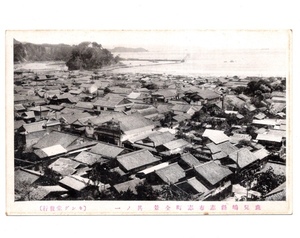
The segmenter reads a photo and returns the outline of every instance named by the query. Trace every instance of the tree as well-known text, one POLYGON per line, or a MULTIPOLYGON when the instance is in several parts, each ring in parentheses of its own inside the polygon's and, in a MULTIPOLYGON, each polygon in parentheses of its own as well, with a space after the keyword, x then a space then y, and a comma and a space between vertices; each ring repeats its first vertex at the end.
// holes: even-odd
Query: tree
POLYGON ((135 189, 136 189, 137 193, 137 199, 140 200, 157 200, 159 193, 158 191, 153 189, 151 185, 147 182, 145 182, 137 185, 135 189))
POLYGON ((71 70, 86 69, 96 69, 101 68, 108 65, 114 64, 118 62, 118 59, 114 58, 112 53, 106 49, 103 48, 102 45, 95 42, 91 43, 92 42, 83 42, 76 46, 73 46, 70 59, 66 62, 67 67, 71 70))

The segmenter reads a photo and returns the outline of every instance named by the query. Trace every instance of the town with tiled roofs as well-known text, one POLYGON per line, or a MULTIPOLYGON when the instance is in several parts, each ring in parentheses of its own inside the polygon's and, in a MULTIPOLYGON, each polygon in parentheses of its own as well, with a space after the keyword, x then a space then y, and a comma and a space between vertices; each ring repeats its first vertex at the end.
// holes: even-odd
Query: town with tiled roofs
POLYGON ((14 153, 15 201, 56 200, 150 200, 163 201, 167 200, 186 201, 281 201, 286 199, 287 126, 286 77, 212 77, 146 73, 117 73, 107 70, 65 70, 59 69, 49 71, 42 69, 14 69, 14 153))

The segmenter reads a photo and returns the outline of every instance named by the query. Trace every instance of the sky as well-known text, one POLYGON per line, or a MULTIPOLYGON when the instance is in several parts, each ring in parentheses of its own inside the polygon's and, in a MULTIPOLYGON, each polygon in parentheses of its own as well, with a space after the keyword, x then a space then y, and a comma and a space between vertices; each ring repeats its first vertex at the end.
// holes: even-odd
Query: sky
POLYGON ((78 44, 84 41, 94 41, 101 44, 105 48, 112 48, 117 46, 132 47, 142 47, 151 50, 156 50, 168 48, 194 49, 197 48, 211 48, 222 49, 226 48, 233 49, 263 48, 280 49, 286 49, 289 44, 289 31, 285 30, 271 30, 267 31, 259 30, 250 30, 246 31, 240 30, 172 30, 165 31, 161 30, 154 30, 124 31, 120 30, 116 31, 90 31, 86 30, 82 31, 40 31, 26 31, 13 31, 12 34, 15 39, 22 42, 28 42, 40 44, 45 43, 50 43, 57 44, 61 43, 70 44, 78 44))

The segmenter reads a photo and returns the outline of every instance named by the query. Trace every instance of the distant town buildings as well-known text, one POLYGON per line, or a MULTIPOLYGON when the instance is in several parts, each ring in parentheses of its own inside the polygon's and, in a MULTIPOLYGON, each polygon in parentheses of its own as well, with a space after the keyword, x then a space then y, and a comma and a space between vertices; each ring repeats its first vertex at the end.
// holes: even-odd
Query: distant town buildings
POLYGON ((250 80, 231 78, 209 78, 148 74, 132 74, 94 73, 87 71, 75 71, 71 73, 66 71, 48 72, 25 72, 15 71, 14 104, 15 200, 84 199, 104 200, 123 199, 163 199, 184 200, 188 199, 197 200, 285 200, 285 182, 287 126, 286 109, 286 92, 272 87, 272 83, 284 80, 280 78, 260 78, 256 81, 267 84, 272 88, 272 93, 256 92, 247 92, 247 84, 250 80), (274 181, 266 187, 260 179, 263 176, 273 176, 274 181), (138 186, 144 186, 144 191, 138 186))

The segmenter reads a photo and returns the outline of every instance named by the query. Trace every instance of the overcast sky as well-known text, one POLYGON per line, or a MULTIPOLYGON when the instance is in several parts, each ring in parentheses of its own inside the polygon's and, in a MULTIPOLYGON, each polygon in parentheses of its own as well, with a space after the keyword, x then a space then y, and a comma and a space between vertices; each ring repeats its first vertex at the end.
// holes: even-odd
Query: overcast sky
POLYGON ((179 47, 182 49, 205 48, 236 48, 240 49, 251 48, 278 48, 285 49, 288 47, 289 37, 288 31, 238 31, 230 30, 226 31, 216 30, 180 31, 175 31, 27 31, 13 32, 13 38, 21 42, 42 43, 52 43, 56 44, 60 43, 71 44, 78 44, 84 41, 94 41, 101 44, 105 48, 110 48, 118 46, 133 47, 143 47, 150 50, 171 47, 179 47))

